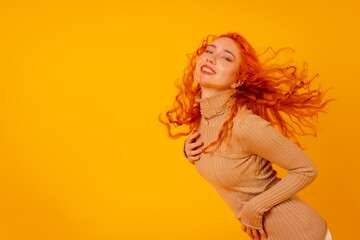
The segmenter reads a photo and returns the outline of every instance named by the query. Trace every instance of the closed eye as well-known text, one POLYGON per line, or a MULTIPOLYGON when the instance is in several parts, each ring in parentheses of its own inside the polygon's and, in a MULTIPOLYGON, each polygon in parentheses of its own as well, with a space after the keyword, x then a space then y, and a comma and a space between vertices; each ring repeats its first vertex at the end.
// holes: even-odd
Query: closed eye
MULTIPOLYGON (((233 61, 227 57, 224 57, 222 58, 229 62, 233 61)), ((205 50, 206 53, 212 54, 213 52, 210 50, 205 50)))

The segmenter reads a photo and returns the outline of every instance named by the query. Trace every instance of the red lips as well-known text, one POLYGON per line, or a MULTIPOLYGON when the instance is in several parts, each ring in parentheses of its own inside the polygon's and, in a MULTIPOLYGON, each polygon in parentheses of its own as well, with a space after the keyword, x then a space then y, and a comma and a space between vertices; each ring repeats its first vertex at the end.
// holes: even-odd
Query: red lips
POLYGON ((213 68, 212 68, 208 65, 205 64, 201 66, 200 69, 201 73, 209 75, 213 75, 216 74, 216 73, 213 68), (206 72, 208 71, 203 70, 203 68, 206 68, 212 71, 213 72, 215 73, 206 72))

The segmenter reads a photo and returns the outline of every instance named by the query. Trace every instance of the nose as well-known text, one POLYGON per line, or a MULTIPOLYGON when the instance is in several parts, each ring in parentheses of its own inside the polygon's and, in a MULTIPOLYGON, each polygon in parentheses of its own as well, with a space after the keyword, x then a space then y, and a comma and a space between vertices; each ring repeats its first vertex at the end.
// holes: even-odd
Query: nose
POLYGON ((213 55, 209 55, 206 59, 206 62, 209 62, 213 64, 214 66, 216 63, 216 61, 214 56, 213 55))

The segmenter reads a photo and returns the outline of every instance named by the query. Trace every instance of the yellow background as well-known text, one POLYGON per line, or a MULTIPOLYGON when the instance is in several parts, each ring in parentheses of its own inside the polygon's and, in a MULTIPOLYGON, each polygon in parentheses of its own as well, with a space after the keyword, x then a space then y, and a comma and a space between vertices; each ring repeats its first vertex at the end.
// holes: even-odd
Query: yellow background
POLYGON ((300 197, 312 206, 327 220, 333 239, 354 239, 358 237, 359 195, 359 80, 359 8, 356 1, 217 1, 120 1, 0 1, 0 236, 3 240, 94 239, 186 239, 190 240, 249 239, 228 207, 214 190, 182 156, 183 138, 175 140, 168 139, 165 127, 157 121, 157 116, 171 105, 177 92, 174 86, 175 79, 180 77, 187 61, 186 54, 194 52, 206 35, 238 31, 258 50, 270 46, 276 49, 287 46, 295 49, 295 60, 300 67, 305 60, 309 63, 309 75, 320 74, 316 81, 325 89, 333 87, 328 96, 339 99, 329 105, 329 113, 320 116, 321 130, 318 138, 306 137, 300 139, 307 148, 306 152, 318 167, 319 175, 313 183, 299 193, 300 197))

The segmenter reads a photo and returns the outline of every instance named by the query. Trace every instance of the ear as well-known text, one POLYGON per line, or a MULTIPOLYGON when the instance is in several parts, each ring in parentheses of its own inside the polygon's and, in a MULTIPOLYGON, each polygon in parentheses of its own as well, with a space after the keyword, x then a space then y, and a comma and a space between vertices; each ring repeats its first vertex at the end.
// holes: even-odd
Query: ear
POLYGON ((242 81, 238 80, 238 81, 233 83, 231 86, 232 88, 236 88, 242 85, 244 81, 242 81))

